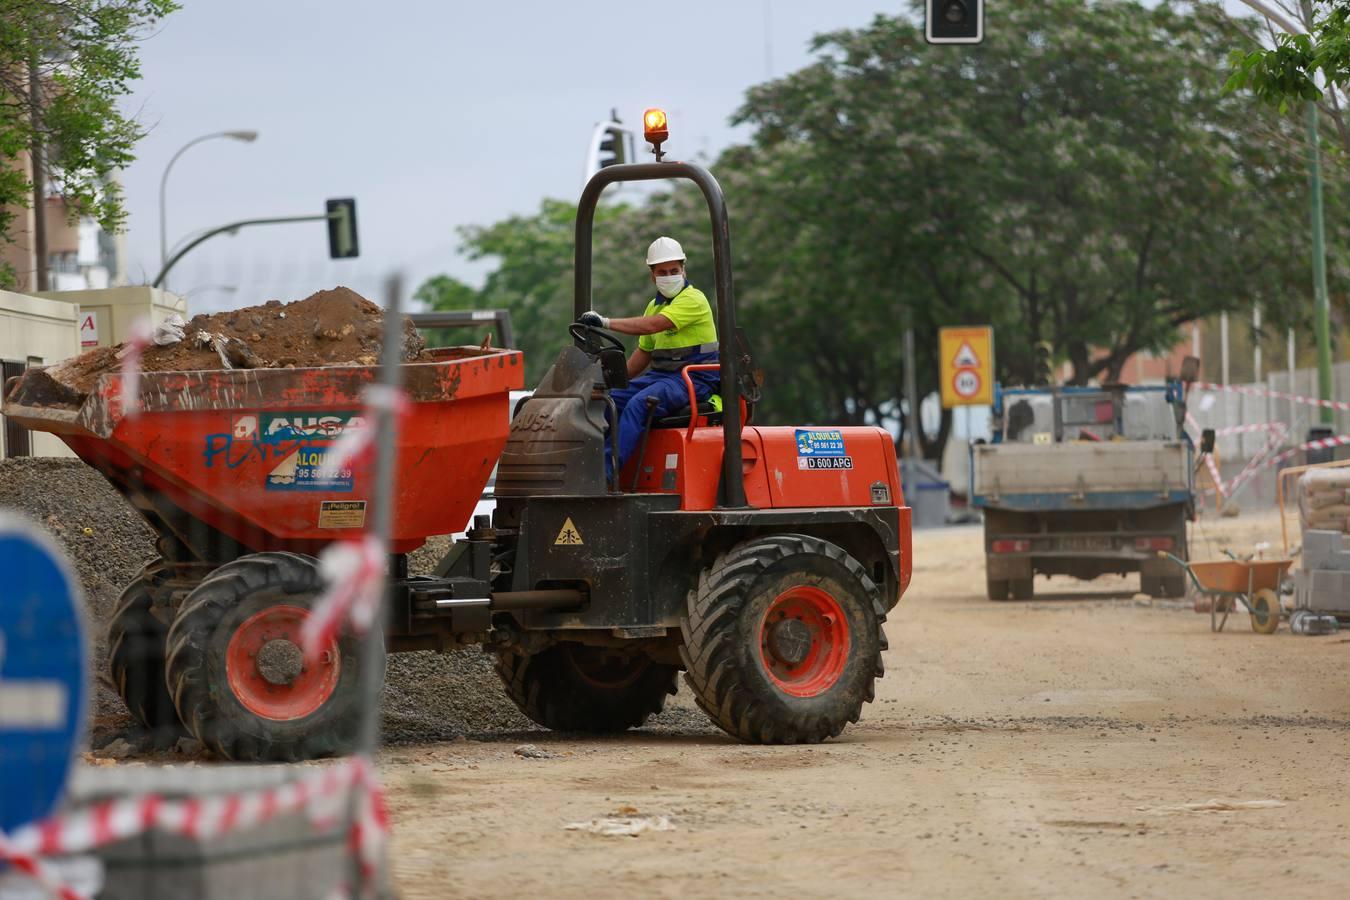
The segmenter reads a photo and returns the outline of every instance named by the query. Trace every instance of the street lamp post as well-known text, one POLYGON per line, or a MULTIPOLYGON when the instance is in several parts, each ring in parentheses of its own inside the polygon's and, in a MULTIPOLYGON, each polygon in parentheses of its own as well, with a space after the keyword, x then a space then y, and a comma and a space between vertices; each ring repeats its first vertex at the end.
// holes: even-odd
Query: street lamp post
POLYGON ((167 262, 168 253, 166 219, 166 188, 169 175, 174 164, 182 154, 192 146, 211 139, 224 138, 246 142, 257 140, 258 132, 254 130, 229 130, 204 135, 190 141, 179 149, 170 160, 162 175, 159 193, 160 223, 161 267, 167 262))

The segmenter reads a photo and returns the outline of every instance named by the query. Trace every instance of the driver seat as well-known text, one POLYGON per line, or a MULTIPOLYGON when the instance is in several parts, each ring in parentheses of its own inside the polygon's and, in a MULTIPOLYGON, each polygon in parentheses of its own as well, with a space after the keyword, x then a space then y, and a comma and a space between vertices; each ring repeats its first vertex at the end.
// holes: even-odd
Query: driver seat
MULTIPOLYGON (((722 424, 722 400, 719 394, 714 393, 706 400, 698 403, 696 427, 713 426, 722 424)), ((691 418, 690 406, 686 405, 684 407, 667 416, 654 419, 649 426, 654 429, 688 428, 691 418)))

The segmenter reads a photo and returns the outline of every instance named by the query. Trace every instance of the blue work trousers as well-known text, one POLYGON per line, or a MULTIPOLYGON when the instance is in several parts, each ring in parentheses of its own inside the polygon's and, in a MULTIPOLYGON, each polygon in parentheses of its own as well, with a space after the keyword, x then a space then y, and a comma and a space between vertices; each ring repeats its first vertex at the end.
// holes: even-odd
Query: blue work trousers
MULTIPOLYGON (((653 418, 657 419, 674 414, 688 406, 688 390, 680 372, 649 371, 631 381, 629 387, 611 390, 610 394, 615 403, 619 419, 619 470, 628 461, 636 450, 642 434, 648 413, 647 398, 655 397, 658 401, 653 418)), ((718 373, 713 371, 699 371, 691 373, 697 401, 703 402, 718 389, 718 373)))

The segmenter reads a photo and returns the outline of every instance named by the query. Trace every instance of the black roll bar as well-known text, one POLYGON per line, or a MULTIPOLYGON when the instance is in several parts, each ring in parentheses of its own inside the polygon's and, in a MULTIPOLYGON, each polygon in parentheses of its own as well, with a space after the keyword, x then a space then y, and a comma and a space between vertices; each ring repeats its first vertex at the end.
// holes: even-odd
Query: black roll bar
POLYGON ((712 174, 698 164, 671 161, 665 162, 616 165, 600 169, 586 184, 578 205, 575 235, 574 317, 591 309, 592 268, 592 236, 595 210, 604 187, 617 182, 664 180, 681 178, 693 181, 703 193, 710 213, 715 277, 716 318, 720 342, 729 349, 719 353, 724 447, 722 472, 723 502, 726 508, 742 508, 747 506, 742 475, 740 387, 736 365, 736 321, 732 279, 728 216, 723 191, 712 174))

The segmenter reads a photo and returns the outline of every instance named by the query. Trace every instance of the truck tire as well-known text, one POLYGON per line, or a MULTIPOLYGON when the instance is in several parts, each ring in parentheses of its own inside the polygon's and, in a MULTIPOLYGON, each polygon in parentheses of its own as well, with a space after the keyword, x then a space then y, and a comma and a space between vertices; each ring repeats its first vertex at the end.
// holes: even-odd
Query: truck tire
POLYGON ((687 612, 681 621, 686 679, 696 702, 718 726, 732 736, 752 743, 815 743, 836 735, 860 717, 862 706, 874 698, 874 681, 884 673, 881 653, 887 645, 881 626, 886 611, 880 592, 861 565, 838 546, 813 536, 783 534, 755 538, 734 546, 700 574, 696 588, 688 593, 687 612))
POLYGON ((168 633, 167 681, 180 717, 203 745, 227 759, 292 761, 349 752, 354 748, 363 710, 359 688, 363 666, 377 666, 383 676, 384 644, 378 633, 366 642, 347 632, 333 640, 318 663, 305 662, 299 649, 299 633, 322 586, 315 560, 292 553, 259 553, 240 558, 219 568, 188 595, 168 633), (370 658, 361 658, 362 644, 378 648, 370 658))
POLYGON ((1027 578, 1023 579, 1011 579, 1009 583, 1012 599, 1017 600, 1028 600, 1034 598, 1034 578, 1027 578))
POLYGON ((987 577, 987 595, 989 600, 1002 602, 1008 600, 1009 596, 1010 584, 1008 579, 996 579, 987 577))
POLYGON ((108 663, 112 683, 133 717, 156 736, 156 742, 181 735, 183 728, 165 681, 167 627, 151 613, 153 599, 148 581, 149 565, 122 593, 107 628, 108 663))
POLYGON ((568 732, 613 733, 641 726, 648 717, 662 711, 666 697, 676 693, 677 667, 654 662, 643 653, 619 654, 609 648, 591 647, 575 642, 561 642, 533 655, 507 650, 498 653, 495 668, 511 700, 530 720, 551 730, 568 732))

